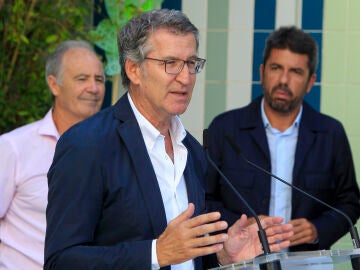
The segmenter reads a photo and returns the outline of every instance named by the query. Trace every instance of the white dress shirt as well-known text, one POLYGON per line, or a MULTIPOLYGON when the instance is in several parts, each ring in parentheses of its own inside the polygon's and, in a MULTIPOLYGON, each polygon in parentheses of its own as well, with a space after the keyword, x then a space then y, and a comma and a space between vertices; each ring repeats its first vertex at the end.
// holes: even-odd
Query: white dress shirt
MULTIPOLYGON (((153 167, 155 172, 160 189, 166 215, 167 223, 168 223, 188 208, 188 200, 186 186, 183 172, 184 172, 187 160, 187 148, 183 145, 182 140, 186 137, 186 132, 178 116, 172 118, 170 129, 170 134, 172 142, 174 154, 174 164, 167 154, 165 148, 165 138, 136 108, 129 94, 128 95, 129 101, 138 123, 153 167)), ((182 270, 191 270, 195 268, 192 260, 180 264, 171 266, 171 269, 182 270)), ((152 244, 152 269, 159 269, 159 267, 156 252, 156 238, 152 244)))
MULTIPOLYGON (((271 157, 271 173, 277 176, 291 184, 293 180, 292 177, 295 158, 295 153, 298 135, 300 121, 302 113, 302 106, 294 122, 289 128, 282 132, 272 127, 264 111, 264 100, 263 98, 261 108, 262 118, 264 123, 271 157)), ((292 188, 279 181, 273 178, 271 180, 271 193, 269 209, 269 216, 279 216, 284 218, 284 222, 288 222, 291 218, 291 200, 292 188)))

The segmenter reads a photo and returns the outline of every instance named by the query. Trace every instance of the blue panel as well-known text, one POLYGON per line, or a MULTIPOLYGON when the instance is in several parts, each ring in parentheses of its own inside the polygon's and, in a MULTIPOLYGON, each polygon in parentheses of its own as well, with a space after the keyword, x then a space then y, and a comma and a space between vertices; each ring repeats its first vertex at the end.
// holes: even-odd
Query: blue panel
POLYGON ((256 0, 255 3, 255 17, 254 28, 255 30, 264 29, 269 29, 271 30, 275 28, 275 24, 276 4, 276 0, 256 0))
POLYGON ((164 0, 161 6, 163 8, 170 9, 181 10, 182 8, 182 1, 180 0, 164 0))
POLYGON ((318 45, 318 51, 319 49, 318 56, 318 65, 316 73, 317 79, 316 77, 316 82, 321 82, 321 78, 322 54, 322 33, 308 33, 314 38, 318 45))
POLYGON ((303 0, 302 13, 302 28, 305 29, 322 30, 323 26, 323 7, 324 5, 323 0, 303 0))
POLYGON ((253 64, 253 74, 252 72, 253 79, 252 77, 253 83, 255 80, 255 82, 260 80, 259 69, 261 62, 262 64, 263 56, 263 51, 265 47, 266 38, 269 36, 269 33, 254 33, 254 37, 253 64))
POLYGON ((314 85, 311 90, 310 93, 305 96, 304 100, 310 104, 315 110, 320 111, 320 105, 321 89, 320 85, 314 85))
MULTIPOLYGON (((322 49, 322 38, 323 18, 324 0, 303 0, 302 12, 302 29, 306 30, 317 30, 316 34, 309 31, 309 33, 316 41, 318 45, 319 52, 318 67, 316 73, 317 78, 316 79, 316 83, 321 83, 322 49)), ((309 94, 305 96, 305 99, 315 110, 320 111, 321 92, 321 88, 320 84, 315 86, 314 86, 309 94)))
POLYGON ((262 63, 262 59, 263 51, 265 47, 265 42, 270 32, 274 30, 275 26, 276 4, 276 0, 255 0, 254 19, 254 42, 253 59, 252 70, 253 68, 252 77, 252 81, 253 85, 252 92, 252 98, 256 97, 262 94, 262 88, 258 81, 260 81, 259 70, 260 64, 262 63))
POLYGON ((259 83, 255 84, 253 84, 252 87, 252 100, 256 99, 258 97, 263 94, 262 85, 259 83))

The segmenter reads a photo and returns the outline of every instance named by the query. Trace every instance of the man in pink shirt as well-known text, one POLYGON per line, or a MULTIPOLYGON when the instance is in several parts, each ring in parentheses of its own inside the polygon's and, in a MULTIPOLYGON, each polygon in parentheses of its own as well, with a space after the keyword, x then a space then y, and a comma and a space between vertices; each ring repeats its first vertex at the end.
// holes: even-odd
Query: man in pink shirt
POLYGON ((65 41, 59 45, 46 61, 46 80, 54 99, 52 107, 43 119, 16 129, 0 136, 0 269, 15 270, 15 269, 38 270, 43 269, 44 243, 46 224, 45 214, 47 203, 48 186, 47 181, 47 173, 52 161, 57 141, 64 132, 73 125, 91 116, 100 110, 103 101, 105 89, 105 80, 102 63, 90 45, 82 41, 65 41))

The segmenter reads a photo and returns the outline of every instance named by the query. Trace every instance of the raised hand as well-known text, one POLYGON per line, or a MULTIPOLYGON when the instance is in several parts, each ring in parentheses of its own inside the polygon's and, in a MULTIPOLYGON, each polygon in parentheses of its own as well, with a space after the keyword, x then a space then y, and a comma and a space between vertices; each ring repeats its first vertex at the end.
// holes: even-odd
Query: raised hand
MULTIPOLYGON (((219 262, 224 265, 254 258, 255 257, 263 252, 258 235, 258 227, 256 223, 247 226, 247 219, 246 215, 242 215, 240 219, 229 228, 228 233, 228 239, 224 244, 224 249, 218 252, 217 254, 219 262)), ((271 251, 276 251, 288 247, 290 244, 289 239, 293 234, 293 228, 291 224, 280 224, 284 220, 280 217, 263 217, 261 223, 266 232, 271 251)))
POLYGON ((215 235, 208 235, 221 230, 226 230, 228 225, 225 221, 219 221, 220 217, 220 213, 214 212, 201 215, 191 218, 194 213, 194 206, 191 202, 187 209, 177 217, 169 223, 165 231, 159 237, 156 244, 158 262, 161 267, 168 265, 176 264, 193 259, 196 257, 215 253, 223 248, 223 242, 227 240, 228 238, 227 234, 223 233, 215 235))

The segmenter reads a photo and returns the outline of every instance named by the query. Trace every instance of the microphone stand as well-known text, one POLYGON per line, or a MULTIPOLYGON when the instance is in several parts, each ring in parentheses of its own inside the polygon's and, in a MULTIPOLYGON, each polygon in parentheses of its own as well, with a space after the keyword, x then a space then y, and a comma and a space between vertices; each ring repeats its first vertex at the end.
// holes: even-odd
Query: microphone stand
MULTIPOLYGON (((208 136, 207 129, 204 129, 203 134, 203 145, 206 155, 207 159, 212 166, 219 174, 226 183, 236 195, 246 206, 251 212, 255 219, 259 229, 258 234, 260 243, 261 243, 264 254, 258 256, 265 256, 271 254, 270 249, 265 230, 263 228, 259 219, 257 215, 253 209, 242 196, 232 184, 228 178, 224 175, 215 163, 211 158, 209 154, 208 147, 208 136)), ((282 270, 279 258, 260 264, 259 263, 260 270, 282 270)))
MULTIPOLYGON (((247 159, 243 154, 239 147, 229 135, 226 135, 225 138, 232 147, 235 152, 240 155, 243 160, 247 163, 268 175, 276 179, 306 196, 307 197, 312 199, 316 201, 321 204, 326 206, 344 217, 348 223, 349 223, 350 227, 349 231, 351 236, 354 249, 360 248, 360 242, 358 232, 356 226, 354 226, 351 220, 348 215, 347 215, 342 211, 315 197, 294 185, 286 181, 266 170, 254 163, 247 159)), ((360 257, 357 255, 351 255, 351 261, 353 270, 360 270, 360 257)))

